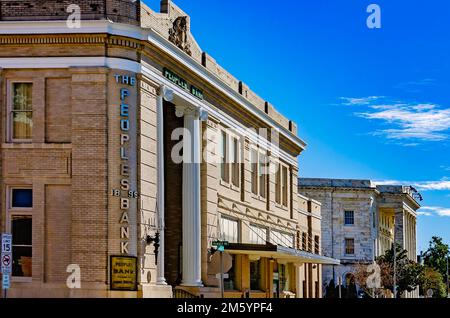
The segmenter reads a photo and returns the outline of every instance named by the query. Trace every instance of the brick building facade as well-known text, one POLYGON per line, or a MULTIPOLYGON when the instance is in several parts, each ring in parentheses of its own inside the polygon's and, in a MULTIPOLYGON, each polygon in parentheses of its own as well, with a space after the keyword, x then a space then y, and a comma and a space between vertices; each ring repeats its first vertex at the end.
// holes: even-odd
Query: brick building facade
POLYGON ((159 13, 136 1, 73 1, 81 7, 81 28, 68 28, 66 24, 65 1, 25 1, 2 1, 0 17, 1 193, 0 231, 13 233, 14 261, 10 296, 101 297, 125 297, 220 296, 220 282, 217 276, 217 254, 213 241, 228 241, 224 254, 230 265, 224 286, 226 297, 321 297, 321 264, 339 264, 336 260, 321 255, 321 204, 297 193, 298 168, 297 157, 306 145, 297 135, 296 125, 277 112, 273 106, 253 93, 246 84, 236 79, 202 51, 189 31, 189 17, 171 2, 163 0, 159 13), (72 265, 80 268, 81 286, 70 289, 68 279, 72 265), (129 276, 119 276, 125 272, 137 275, 136 285, 130 289, 129 276))

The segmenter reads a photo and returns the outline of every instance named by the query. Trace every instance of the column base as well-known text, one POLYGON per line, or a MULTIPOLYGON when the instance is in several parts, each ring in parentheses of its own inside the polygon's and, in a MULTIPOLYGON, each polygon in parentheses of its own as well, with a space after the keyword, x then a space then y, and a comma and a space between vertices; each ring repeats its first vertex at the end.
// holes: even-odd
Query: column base
POLYGON ((185 287, 204 287, 203 283, 201 281, 197 282, 186 282, 182 281, 182 284, 181 282, 180 286, 185 287))
POLYGON ((166 278, 158 278, 156 284, 157 285, 167 285, 167 283, 165 279, 166 278))

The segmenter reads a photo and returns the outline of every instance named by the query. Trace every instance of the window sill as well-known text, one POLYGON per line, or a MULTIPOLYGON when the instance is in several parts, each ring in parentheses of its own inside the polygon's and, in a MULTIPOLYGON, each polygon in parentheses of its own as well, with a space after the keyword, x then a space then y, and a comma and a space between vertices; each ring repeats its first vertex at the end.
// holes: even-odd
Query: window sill
POLYGON ((274 206, 285 211, 288 211, 288 207, 284 205, 277 203, 273 204, 276 205, 274 206))
POLYGON ((225 181, 221 179, 220 178, 220 182, 219 182, 221 186, 228 188, 236 192, 240 192, 240 187, 238 187, 234 185, 231 183, 225 181))
POLYGON ((266 203, 267 200, 264 198, 258 195, 255 195, 253 192, 252 194, 252 198, 262 202, 266 203))
POLYGON ((13 277, 15 276, 11 277, 11 282, 16 283, 32 283, 32 277, 13 277))

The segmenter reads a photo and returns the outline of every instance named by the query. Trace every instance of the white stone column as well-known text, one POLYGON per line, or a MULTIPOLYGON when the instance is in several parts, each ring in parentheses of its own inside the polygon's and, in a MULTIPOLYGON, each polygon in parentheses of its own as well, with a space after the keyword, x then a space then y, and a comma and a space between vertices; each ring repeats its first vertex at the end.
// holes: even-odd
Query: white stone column
POLYGON ((176 115, 179 117, 184 116, 184 126, 185 132, 183 138, 183 164, 182 189, 183 193, 182 222, 182 286, 197 287, 203 286, 201 279, 201 196, 200 161, 201 155, 200 118, 200 109, 189 106, 186 107, 176 106, 176 115))
POLYGON ((157 160, 157 180, 158 184, 157 197, 157 208, 158 229, 160 236, 159 249, 157 267, 157 284, 162 285, 166 285, 164 260, 165 248, 165 202, 164 200, 165 196, 164 189, 165 191, 164 176, 164 123, 163 116, 164 86, 161 85, 159 95, 157 98, 157 160))

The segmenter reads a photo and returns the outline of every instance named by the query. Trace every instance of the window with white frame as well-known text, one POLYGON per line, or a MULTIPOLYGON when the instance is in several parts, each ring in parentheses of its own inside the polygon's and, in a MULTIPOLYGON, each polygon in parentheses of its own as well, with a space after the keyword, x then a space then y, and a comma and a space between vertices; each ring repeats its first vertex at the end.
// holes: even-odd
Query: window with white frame
POLYGON ((267 197, 267 181, 268 165, 268 161, 267 156, 261 153, 259 153, 259 172, 258 170, 259 178, 258 183, 259 189, 259 193, 260 197, 265 198, 267 197))
POLYGON ((250 244, 266 245, 267 239, 267 229, 259 226, 251 225, 250 224, 249 234, 249 238, 250 244))
POLYGON ((12 267, 12 277, 32 277, 32 218, 33 196, 31 188, 21 187, 9 188, 9 197, 8 214, 9 226, 12 236, 12 254, 13 258, 12 267))
POLYGON ((220 147, 220 157, 221 163, 220 161, 221 173, 221 179, 226 182, 230 181, 229 180, 229 176, 228 155, 228 138, 227 134, 223 131, 221 132, 220 147))
POLYGON ((282 201, 282 205, 286 207, 288 206, 288 170, 286 166, 282 166, 282 181, 281 185, 282 201))
POLYGON ((280 204, 286 207, 288 206, 288 186, 289 182, 288 177, 288 168, 282 164, 280 163, 279 163, 276 170, 275 177, 275 199, 276 203, 280 204))
POLYGON ((275 174, 275 202, 279 204, 281 204, 281 164, 278 164, 275 174))
POLYGON ((229 183, 236 187, 240 187, 240 143, 238 137, 233 137, 224 131, 222 131, 220 141, 220 152, 221 178, 224 182, 229 183))
POLYGON ((240 172, 239 166, 240 162, 239 157, 240 152, 239 151, 239 140, 233 136, 231 146, 231 170, 232 174, 231 178, 233 186, 239 187, 239 170, 240 172))
POLYGON ((220 228, 221 234, 220 238, 225 241, 227 241, 231 243, 239 243, 239 221, 237 220, 226 217, 221 217, 221 221, 220 228))
POLYGON ((294 235, 277 231, 271 229, 270 234, 270 242, 273 244, 291 248, 294 248, 294 235))
POLYGON ((355 225, 354 224, 354 211, 351 211, 348 210, 344 211, 344 225, 349 226, 355 225))
POLYGON ((32 116, 33 113, 32 108, 32 83, 18 82, 12 82, 10 87, 9 126, 10 139, 13 141, 28 141, 32 139, 32 129, 33 125, 32 116))
POLYGON ((256 195, 258 194, 258 153, 256 149, 251 149, 250 157, 251 163, 250 162, 251 168, 251 185, 252 193, 256 195))

